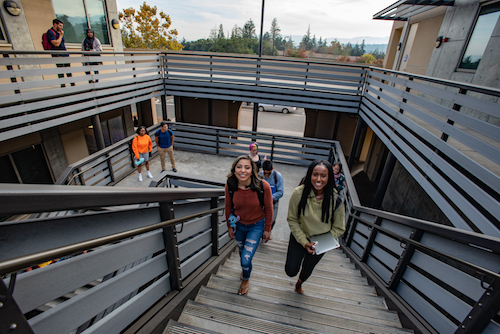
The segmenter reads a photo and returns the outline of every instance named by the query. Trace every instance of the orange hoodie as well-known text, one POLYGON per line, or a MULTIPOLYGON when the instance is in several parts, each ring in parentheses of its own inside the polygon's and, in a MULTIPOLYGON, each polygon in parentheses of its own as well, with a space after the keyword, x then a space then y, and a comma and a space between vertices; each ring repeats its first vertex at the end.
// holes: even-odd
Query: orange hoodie
POLYGON ((151 152, 152 150, 152 142, 149 136, 149 135, 146 134, 142 136, 139 135, 135 136, 132 142, 132 149, 135 155, 136 159, 139 159, 139 153, 144 153, 151 152))

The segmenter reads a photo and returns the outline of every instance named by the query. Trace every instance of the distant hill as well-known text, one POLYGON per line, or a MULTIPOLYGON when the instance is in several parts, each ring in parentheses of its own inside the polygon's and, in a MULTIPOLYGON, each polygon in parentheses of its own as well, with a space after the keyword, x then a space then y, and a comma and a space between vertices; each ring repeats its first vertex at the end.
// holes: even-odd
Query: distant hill
POLYGON ((378 51, 386 53, 387 45, 389 44, 365 44, 365 50, 368 54, 376 49, 378 49, 378 51))
MULTIPOLYGON (((336 39, 341 43, 345 44, 346 43, 351 42, 349 43, 354 44, 358 43, 361 44, 364 39, 365 41, 365 45, 368 44, 383 44, 387 45, 387 44, 389 40, 389 36, 385 37, 378 37, 362 36, 358 36, 360 37, 347 38, 343 38, 327 37, 326 39, 328 44, 329 43, 336 39)), ((295 44, 298 45, 302 41, 303 35, 292 35, 292 39, 295 44)), ((319 40, 319 36, 316 36, 317 40, 319 40)), ((325 40, 324 36, 322 39, 325 40)))

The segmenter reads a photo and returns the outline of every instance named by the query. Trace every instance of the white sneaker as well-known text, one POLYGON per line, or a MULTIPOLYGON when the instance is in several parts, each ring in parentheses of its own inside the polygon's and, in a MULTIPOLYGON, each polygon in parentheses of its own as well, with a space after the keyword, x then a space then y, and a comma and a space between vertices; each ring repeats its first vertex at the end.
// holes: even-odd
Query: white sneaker
POLYGON ((139 182, 142 182, 143 181, 142 174, 140 174, 139 172, 138 177, 139 182))
POLYGON ((153 176, 149 170, 147 173, 148 178, 153 178, 153 176))

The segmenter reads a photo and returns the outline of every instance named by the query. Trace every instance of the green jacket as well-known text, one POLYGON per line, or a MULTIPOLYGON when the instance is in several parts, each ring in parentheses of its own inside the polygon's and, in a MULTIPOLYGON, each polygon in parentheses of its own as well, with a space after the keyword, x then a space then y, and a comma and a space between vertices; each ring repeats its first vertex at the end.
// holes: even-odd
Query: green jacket
MULTIPOLYGON (((304 213, 298 216, 298 205, 304 189, 304 185, 301 185, 294 190, 290 198, 287 219, 292 233, 296 240, 303 246, 310 241, 307 239, 311 236, 321 234, 330 231, 335 238, 337 238, 343 234, 345 230, 345 208, 343 202, 334 213, 334 220, 333 224, 323 222, 321 219, 323 200, 316 200, 313 190, 312 189, 307 201, 304 213)), ((330 210, 333 210, 334 204, 337 200, 335 195, 330 210)), ((330 212, 330 217, 332 216, 330 212)))

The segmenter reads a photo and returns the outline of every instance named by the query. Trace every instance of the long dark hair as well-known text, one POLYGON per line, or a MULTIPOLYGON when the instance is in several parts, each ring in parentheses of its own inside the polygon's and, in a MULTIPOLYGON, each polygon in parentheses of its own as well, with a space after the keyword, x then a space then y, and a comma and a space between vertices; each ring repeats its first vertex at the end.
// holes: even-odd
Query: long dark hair
POLYGON ((248 155, 241 155, 233 162, 230 173, 227 176, 227 183, 229 191, 234 191, 238 190, 238 180, 235 174, 235 168, 239 161, 244 159, 250 161, 252 167, 251 178, 250 189, 253 191, 257 191, 261 189, 262 185, 262 179, 258 172, 256 165, 248 155))
POLYGON ((333 204, 335 184, 334 181, 332 165, 327 161, 318 159, 314 161, 310 164, 308 168, 307 173, 304 179, 304 188, 298 207, 298 216, 304 213, 307 200, 310 195, 312 189, 313 189, 311 181, 312 173, 314 168, 319 165, 322 165, 326 167, 328 171, 328 179, 327 184, 324 189, 324 196, 322 206, 322 214, 321 218, 323 222, 328 223, 330 218, 333 220, 333 212, 331 217, 330 216, 330 208, 333 204))
POLYGON ((145 134, 148 134, 148 131, 146 127, 144 126, 139 126, 136 131, 136 132, 139 136, 140 132, 140 130, 143 129, 145 129, 145 134))

